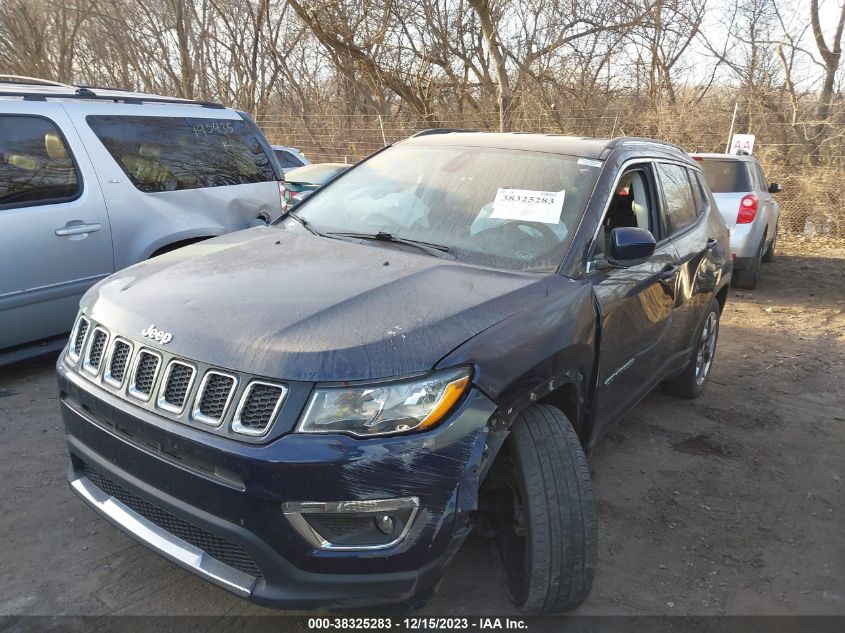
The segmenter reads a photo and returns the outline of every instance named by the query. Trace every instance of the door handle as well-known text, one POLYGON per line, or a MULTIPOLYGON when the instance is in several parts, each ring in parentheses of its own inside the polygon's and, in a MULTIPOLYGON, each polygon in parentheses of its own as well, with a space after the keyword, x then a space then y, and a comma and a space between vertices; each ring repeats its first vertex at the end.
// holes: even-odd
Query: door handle
POLYGON ((707 241, 706 246, 706 250, 710 251, 714 249, 718 244, 718 240, 717 240, 713 238, 708 238, 707 241))
POLYGON ((100 223, 93 223, 89 224, 80 224, 66 225, 66 226, 55 230, 55 235, 60 236, 68 236, 84 234, 100 231, 102 227, 100 223))

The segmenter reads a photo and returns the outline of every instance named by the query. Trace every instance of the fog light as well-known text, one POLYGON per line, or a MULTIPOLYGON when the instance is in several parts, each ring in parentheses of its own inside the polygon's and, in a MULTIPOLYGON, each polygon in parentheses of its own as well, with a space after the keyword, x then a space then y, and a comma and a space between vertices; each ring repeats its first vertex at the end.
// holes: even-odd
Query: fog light
POLYGON ((376 526, 383 534, 388 535, 392 535, 394 528, 394 520, 388 515, 384 514, 376 517, 376 526))
POLYGON ((384 549, 394 546, 403 540, 408 533, 419 507, 419 499, 414 497, 392 499, 331 502, 288 502, 283 504, 282 510, 293 527, 312 545, 320 549, 343 550, 361 550, 384 549))

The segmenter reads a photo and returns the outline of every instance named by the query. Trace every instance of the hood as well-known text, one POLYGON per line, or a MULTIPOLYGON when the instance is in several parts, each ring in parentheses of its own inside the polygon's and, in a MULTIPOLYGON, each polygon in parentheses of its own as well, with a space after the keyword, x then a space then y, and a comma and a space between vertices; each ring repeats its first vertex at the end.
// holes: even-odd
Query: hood
POLYGON ((537 275, 487 269, 404 251, 394 247, 355 243, 292 232, 271 226, 246 230, 190 246, 125 269, 95 286, 83 299, 82 308, 90 317, 119 333, 186 358, 267 377, 307 381, 334 381, 384 378, 430 370, 438 360, 470 338, 546 296, 546 279, 537 275), (151 325, 173 336, 165 346, 141 337, 141 331, 151 325))

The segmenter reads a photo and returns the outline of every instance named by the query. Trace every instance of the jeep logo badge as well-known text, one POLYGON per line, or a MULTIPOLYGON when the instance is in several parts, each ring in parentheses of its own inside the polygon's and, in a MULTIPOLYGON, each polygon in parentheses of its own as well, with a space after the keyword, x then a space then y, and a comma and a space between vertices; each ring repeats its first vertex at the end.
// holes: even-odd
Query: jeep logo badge
POLYGON ((151 324, 149 327, 141 331, 142 336, 157 341, 163 345, 166 344, 172 340, 172 334, 156 328, 155 324, 151 324))

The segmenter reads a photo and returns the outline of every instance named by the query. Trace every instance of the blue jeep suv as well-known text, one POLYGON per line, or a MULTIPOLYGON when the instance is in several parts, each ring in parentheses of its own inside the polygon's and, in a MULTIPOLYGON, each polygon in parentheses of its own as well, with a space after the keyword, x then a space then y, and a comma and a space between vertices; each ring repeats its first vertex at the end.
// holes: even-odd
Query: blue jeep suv
POLYGON ((719 319, 731 277, 728 233, 698 166, 677 146, 641 138, 587 139, 542 135, 440 131, 424 133, 385 148, 334 180, 274 223, 202 242, 127 268, 102 281, 85 295, 68 345, 57 365, 70 458, 69 481, 82 500, 125 532, 175 563, 247 599, 278 608, 338 608, 420 602, 433 594, 449 561, 473 529, 489 539, 511 599, 529 614, 575 609, 590 592, 597 556, 597 510, 586 459, 602 434, 657 385, 688 399, 700 394, 713 365, 719 319))

